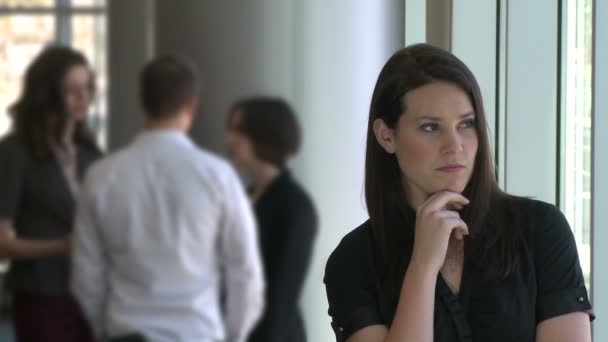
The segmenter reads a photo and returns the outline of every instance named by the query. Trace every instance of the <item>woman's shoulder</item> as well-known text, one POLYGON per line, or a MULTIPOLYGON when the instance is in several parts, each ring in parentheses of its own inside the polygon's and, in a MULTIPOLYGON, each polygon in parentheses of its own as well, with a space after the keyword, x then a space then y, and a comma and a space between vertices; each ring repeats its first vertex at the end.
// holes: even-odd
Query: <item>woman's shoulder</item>
POLYGON ((372 237, 371 224, 370 220, 366 220, 365 222, 348 233, 343 237, 338 245, 332 254, 340 254, 345 253, 349 254, 352 252, 357 252, 368 249, 371 249, 372 241, 372 237))
POLYGON ((518 212, 533 215, 544 215, 551 211, 558 210, 556 206, 550 203, 535 199, 530 197, 526 197, 514 196, 511 195, 507 200, 511 208, 518 212))
POLYGON ((510 208, 510 212, 518 218, 520 224, 536 224, 545 222, 549 219, 554 219, 563 215, 558 207, 553 204, 532 198, 511 196, 508 200, 508 207, 510 208))
POLYGON ((278 191, 282 194, 289 194, 291 198, 296 198, 305 200, 309 200, 309 195, 296 178, 292 174, 288 169, 283 169, 280 173, 276 178, 273 185, 275 185, 278 191))
POLYGON ((316 209, 313 201, 309 193, 304 188, 291 174, 288 170, 284 170, 278 177, 270 190, 272 197, 282 206, 284 211, 291 214, 294 210, 300 213, 305 213, 316 216, 316 209))
POLYGON ((0 138, 0 147, 4 149, 9 148, 21 148, 25 147, 20 136, 14 133, 9 133, 4 136, 0 138))
POLYGON ((552 240, 565 238, 572 234, 570 226, 566 218, 559 208, 553 204, 538 200, 529 198, 517 197, 512 197, 509 201, 510 212, 513 217, 513 222, 521 229, 526 241, 535 245, 552 240))
POLYGON ((22 158, 27 159, 28 153, 26 146, 22 138, 18 135, 14 133, 10 133, 0 139, 0 154, 4 156, 12 159, 17 158, 22 158))
POLYGON ((327 262, 325 273, 327 278, 329 274, 343 273, 339 270, 346 271, 356 268, 360 269, 366 266, 373 266, 373 244, 371 226, 371 222, 368 220, 344 236, 330 255, 327 262))

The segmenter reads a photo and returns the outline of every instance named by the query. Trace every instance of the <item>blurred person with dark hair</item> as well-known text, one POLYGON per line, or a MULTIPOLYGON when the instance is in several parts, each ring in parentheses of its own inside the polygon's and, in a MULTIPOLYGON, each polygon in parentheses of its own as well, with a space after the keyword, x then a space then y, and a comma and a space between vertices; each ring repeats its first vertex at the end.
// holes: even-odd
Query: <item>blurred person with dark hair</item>
POLYGON ((85 57, 80 53, 68 47, 53 45, 46 48, 35 58, 26 71, 21 95, 9 110, 13 117, 13 130, 0 143, 0 256, 11 260, 5 286, 13 293, 12 311, 17 341, 87 341, 92 339, 91 332, 77 304, 69 292, 69 238, 74 226, 75 201, 82 176, 90 164, 102 155, 85 122, 95 89, 93 74, 85 57))
POLYGON ((295 180, 286 168, 287 160, 297 153, 300 145, 301 133, 297 119, 290 106, 281 99, 260 97, 254 97, 237 102, 229 112, 227 144, 230 158, 234 163, 252 176, 249 192, 256 214, 267 286, 266 296, 267 310, 249 339, 250 342, 306 341, 305 330, 298 304, 303 284, 308 270, 318 225, 316 211, 308 194, 295 180))
POLYGON ((167 55, 155 58, 143 67, 139 77, 141 102, 145 115, 145 128, 130 145, 95 164, 87 174, 77 210, 77 227, 73 241, 73 290, 98 337, 122 340, 129 336, 151 341, 243 341, 260 316, 263 309, 263 274, 257 243, 254 217, 239 179, 229 164, 220 158, 197 147, 187 135, 195 116, 199 88, 195 68, 188 62, 179 57, 167 55))

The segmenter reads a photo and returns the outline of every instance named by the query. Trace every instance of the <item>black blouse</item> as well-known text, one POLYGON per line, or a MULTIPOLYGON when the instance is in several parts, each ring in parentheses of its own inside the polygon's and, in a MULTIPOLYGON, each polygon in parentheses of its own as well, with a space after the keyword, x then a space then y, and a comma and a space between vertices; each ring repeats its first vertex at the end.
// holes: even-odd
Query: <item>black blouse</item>
MULTIPOLYGON (((439 273, 436 285, 434 319, 434 342, 458 341, 535 342, 536 325, 546 319, 574 312, 587 312, 593 317, 579 261, 574 238, 568 223, 562 213, 555 206, 534 200, 523 199, 515 201, 514 207, 521 216, 522 245, 520 267, 503 281, 491 281, 469 261, 465 261, 459 297, 455 296, 439 273)), ((367 326, 380 324, 390 326, 398 303, 388 303, 380 283, 374 260, 371 225, 368 221, 344 237, 327 262, 324 281, 326 285, 332 327, 339 342, 344 341, 354 333, 367 326)))
POLYGON ((284 170, 280 175, 276 177, 259 199, 254 207, 259 229, 259 239, 264 266, 266 285, 266 311, 249 338, 249 342, 306 342, 305 328, 298 305, 300 295, 310 262, 314 242, 318 227, 318 221, 316 211, 312 201, 306 192, 292 177, 288 171, 284 170))
MULTIPOLYGON (((61 167, 53 157, 43 160, 34 159, 18 136, 13 134, 0 140, 0 217, 12 219, 17 236, 24 238, 39 239, 52 239, 65 238, 71 233, 75 208, 75 201, 61 167)), ((6 287, 10 290, 52 295, 68 293, 69 289, 69 258, 66 254, 32 259, 19 259, 12 262, 6 280, 6 287)), ((85 146, 77 146, 77 172, 80 179, 90 164, 102 155, 98 150, 85 146)))

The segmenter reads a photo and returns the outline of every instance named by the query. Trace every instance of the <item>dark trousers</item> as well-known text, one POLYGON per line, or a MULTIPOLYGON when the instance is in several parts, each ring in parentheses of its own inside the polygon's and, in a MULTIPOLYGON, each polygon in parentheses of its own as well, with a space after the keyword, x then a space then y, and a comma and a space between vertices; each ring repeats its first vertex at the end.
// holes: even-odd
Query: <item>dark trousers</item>
POLYGON ((136 334, 132 334, 116 337, 114 337, 107 339, 107 342, 146 342, 146 340, 142 335, 138 334, 134 333, 136 334))
POLYGON ((12 312, 17 342, 92 342, 94 339, 90 328, 81 311, 79 306, 71 295, 59 295, 55 296, 25 293, 16 293, 13 295, 12 312))
POLYGON ((133 334, 129 335, 121 336, 117 337, 113 337, 107 340, 109 342, 146 342, 146 338, 141 335, 137 334, 133 334))

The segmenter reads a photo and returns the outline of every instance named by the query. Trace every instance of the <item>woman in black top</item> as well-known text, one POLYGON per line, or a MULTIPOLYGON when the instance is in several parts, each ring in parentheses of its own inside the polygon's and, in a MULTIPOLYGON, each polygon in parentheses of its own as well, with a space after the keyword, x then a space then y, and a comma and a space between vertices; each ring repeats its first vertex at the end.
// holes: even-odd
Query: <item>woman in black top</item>
POLYGON ((253 202, 259 230, 259 237, 265 272, 266 288, 266 311, 249 338, 249 342, 306 342, 304 326, 298 306, 301 291, 310 261, 315 236, 317 229, 317 216, 311 199, 301 186, 294 180, 285 166, 288 158, 297 152, 300 142, 300 129, 295 116, 290 107, 282 100, 270 98, 251 98, 236 103, 230 111, 228 123, 229 129, 227 143, 231 160, 250 174, 252 179, 249 193, 253 202))
POLYGON ((590 306, 572 233, 565 218, 556 207, 542 202, 508 195, 499 189, 495 180, 484 111, 478 84, 469 69, 451 53, 425 44, 403 48, 392 56, 381 71, 373 94, 369 117, 365 171, 365 193, 370 219, 344 237, 327 262, 325 280, 330 314, 337 341, 359 342, 504 341, 531 342, 590 342, 590 306))
POLYGON ((58 46, 49 46, 40 53, 27 69, 21 96, 10 109, 13 119, 13 131, 0 141, 0 257, 11 259, 11 266, 6 278, 6 286, 13 294, 13 320, 18 341, 88 341, 92 339, 89 328, 76 303, 69 293, 69 240, 74 214, 74 204, 79 182, 87 167, 100 156, 100 151, 91 135, 85 127, 85 120, 94 90, 93 74, 84 56, 70 48, 58 46))

